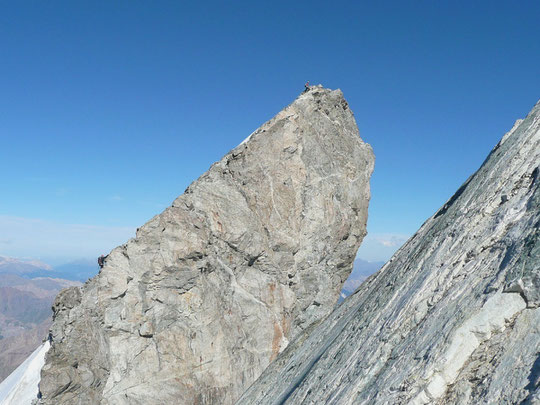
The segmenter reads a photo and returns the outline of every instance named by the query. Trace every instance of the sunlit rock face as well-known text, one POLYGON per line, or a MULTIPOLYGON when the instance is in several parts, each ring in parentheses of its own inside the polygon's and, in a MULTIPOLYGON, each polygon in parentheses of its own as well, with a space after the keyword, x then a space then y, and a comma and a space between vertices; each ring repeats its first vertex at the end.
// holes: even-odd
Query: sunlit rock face
POLYGON ((434 214, 379 272, 363 283, 356 292, 314 329, 304 333, 288 347, 239 400, 239 404, 540 404, 540 134, 540 102, 524 120, 518 121, 493 150, 481 167, 438 212, 434 214))
POLYGON ((330 313, 351 270, 356 251, 366 233, 369 181, 375 163, 371 147, 361 140, 353 115, 341 92, 316 86, 303 94, 210 168, 163 212, 138 229, 136 237, 112 251, 99 275, 82 287, 67 290, 58 296, 54 306, 53 343, 42 369, 41 404, 231 404, 251 384, 292 339, 330 313))

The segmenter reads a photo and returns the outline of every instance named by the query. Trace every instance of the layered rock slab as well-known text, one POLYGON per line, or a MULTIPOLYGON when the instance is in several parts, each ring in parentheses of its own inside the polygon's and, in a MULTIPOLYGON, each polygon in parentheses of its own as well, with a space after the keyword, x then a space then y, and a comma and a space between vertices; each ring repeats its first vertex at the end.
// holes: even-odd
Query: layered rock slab
POLYGON ((237 403, 243 404, 540 404, 540 212, 540 102, 524 120, 519 120, 492 151, 482 166, 437 213, 427 220, 420 229, 392 258, 381 270, 361 285, 358 290, 320 324, 304 332, 272 363, 237 403))
POLYGON ((43 369, 41 382, 42 404, 232 404, 293 338, 328 314, 337 300, 342 285, 350 273, 356 252, 366 232, 369 185, 374 159, 371 147, 360 139, 354 117, 340 91, 312 87, 215 164, 164 211, 139 229, 135 238, 112 251, 99 275, 80 288, 69 289, 60 294, 54 305, 53 342, 43 369))

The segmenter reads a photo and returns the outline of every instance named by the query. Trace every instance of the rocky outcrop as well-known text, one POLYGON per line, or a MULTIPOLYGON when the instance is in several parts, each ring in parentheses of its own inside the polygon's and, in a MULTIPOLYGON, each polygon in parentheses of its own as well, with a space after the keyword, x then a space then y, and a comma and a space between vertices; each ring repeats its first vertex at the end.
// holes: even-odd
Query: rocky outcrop
POLYGON ((482 166, 437 213, 427 220, 419 230, 380 271, 363 283, 355 293, 315 328, 304 333, 290 345, 239 400, 238 404, 534 404, 540 403, 540 191, 539 167, 540 161, 540 102, 523 121, 519 121, 494 149, 482 166))
POLYGON ((265 124, 197 180, 168 208, 139 229, 135 238, 112 251, 99 275, 82 287, 66 290, 58 296, 54 306, 53 342, 42 371, 41 388, 43 404, 231 404, 261 373, 292 339, 327 315, 333 308, 343 283, 349 275, 357 249, 365 234, 369 193, 369 182, 374 160, 371 148, 360 139, 354 118, 341 92, 314 86, 265 124))

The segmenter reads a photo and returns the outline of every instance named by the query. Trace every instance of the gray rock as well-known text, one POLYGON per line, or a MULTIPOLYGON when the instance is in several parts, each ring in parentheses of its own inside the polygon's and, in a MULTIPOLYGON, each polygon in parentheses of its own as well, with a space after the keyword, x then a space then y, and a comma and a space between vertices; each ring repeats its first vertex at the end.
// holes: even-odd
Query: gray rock
POLYGON ((87 283, 78 293, 73 290, 61 294, 55 305, 52 348, 48 353, 41 380, 42 404, 231 404, 251 384, 292 339, 330 313, 349 274, 356 252, 365 234, 369 193, 369 179, 373 169, 374 159, 371 148, 360 139, 353 115, 341 93, 317 86, 302 95, 214 165, 185 191, 170 207, 140 228, 135 238, 112 251, 99 275, 87 283))
POLYGON ((493 150, 482 166, 437 213, 427 220, 420 229, 392 258, 380 271, 364 282, 354 294, 317 326, 307 330, 288 346, 239 400, 238 404, 495 404, 540 403, 540 280, 540 182, 538 178, 540 159, 540 102, 524 120, 518 122, 493 150))

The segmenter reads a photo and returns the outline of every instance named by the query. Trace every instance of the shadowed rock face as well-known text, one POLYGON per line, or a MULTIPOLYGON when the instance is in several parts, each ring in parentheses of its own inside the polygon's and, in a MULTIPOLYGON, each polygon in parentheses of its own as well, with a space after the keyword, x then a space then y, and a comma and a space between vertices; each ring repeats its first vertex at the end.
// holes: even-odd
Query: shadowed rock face
POLYGON ((53 343, 42 372, 41 388, 43 404, 229 404, 239 397, 293 338, 328 314, 337 300, 342 285, 350 273, 356 252, 365 234, 369 193, 369 178, 373 170, 374 158, 370 147, 360 139, 354 118, 341 92, 314 86, 265 124, 197 180, 168 208, 139 229, 135 238, 112 251, 99 275, 80 289, 66 290, 58 296, 54 308, 53 343))
POLYGON ((482 166, 434 216, 428 219, 420 229, 381 270, 361 285, 357 291, 314 329, 306 331, 281 354, 239 400, 238 404, 532 404, 540 404, 540 181, 539 177, 540 151, 540 102, 524 120, 520 120, 493 150, 482 166))

